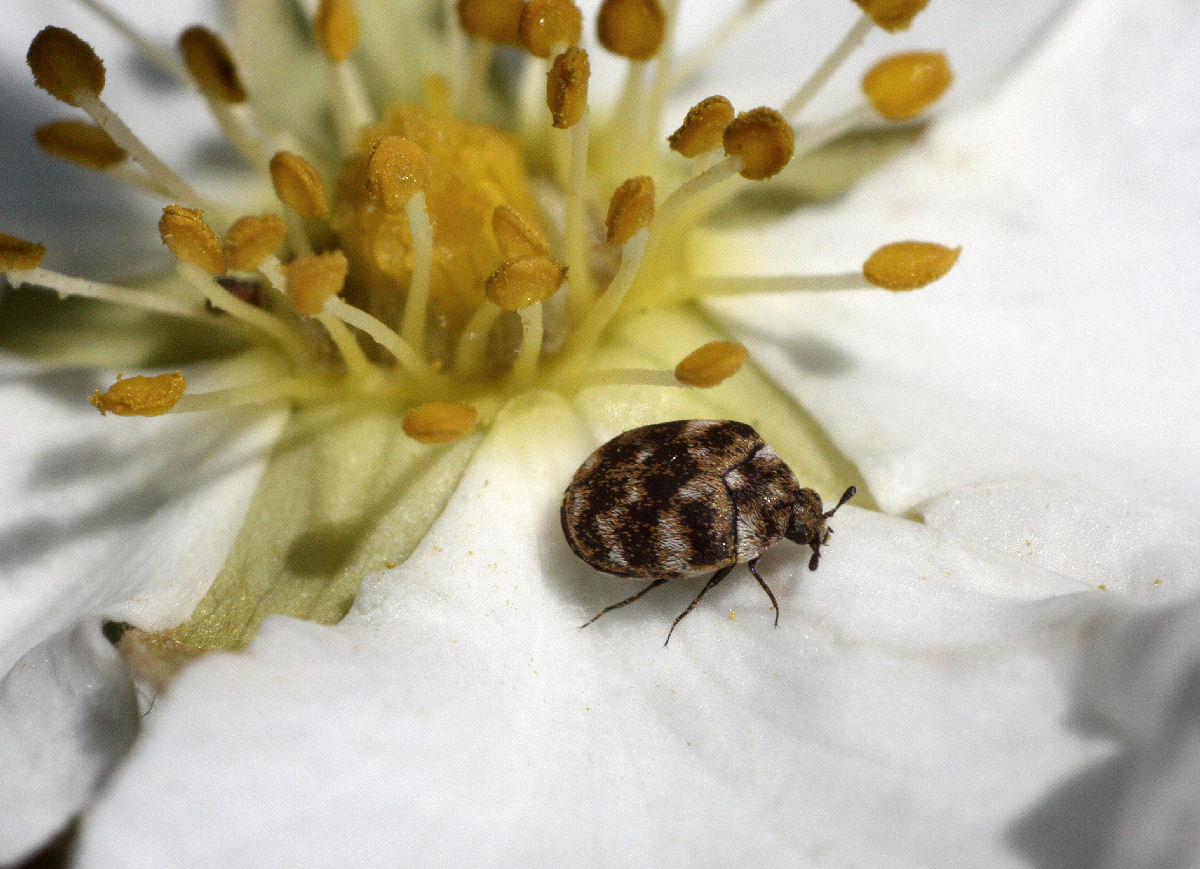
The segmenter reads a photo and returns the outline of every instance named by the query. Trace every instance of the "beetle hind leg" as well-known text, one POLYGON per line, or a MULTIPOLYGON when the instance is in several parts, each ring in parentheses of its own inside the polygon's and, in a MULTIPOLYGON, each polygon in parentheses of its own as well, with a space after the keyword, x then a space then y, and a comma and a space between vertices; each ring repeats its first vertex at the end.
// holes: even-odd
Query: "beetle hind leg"
POLYGON ((668 581, 666 578, 655 580, 632 596, 626 599, 605 608, 598 613, 586 622, 580 626, 581 629, 586 627, 608 612, 625 606, 638 600, 646 593, 668 581))
POLYGON ((706 594, 726 577, 732 570, 735 565, 731 565, 717 571, 709 580, 699 593, 682 613, 674 619, 669 630, 664 646, 668 645, 671 635, 678 624, 685 616, 689 614, 706 594))

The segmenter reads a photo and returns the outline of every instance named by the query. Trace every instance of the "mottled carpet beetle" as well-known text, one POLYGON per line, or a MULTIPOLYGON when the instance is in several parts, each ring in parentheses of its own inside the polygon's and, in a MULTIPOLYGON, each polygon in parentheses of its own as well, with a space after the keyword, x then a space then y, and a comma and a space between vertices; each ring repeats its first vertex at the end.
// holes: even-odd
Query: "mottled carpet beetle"
POLYGON ((682 420, 645 426, 626 431, 598 448, 578 469, 564 495, 560 518, 567 541, 577 556, 598 570, 618 576, 652 578, 652 582, 633 596, 607 607, 581 627, 586 627, 602 615, 633 602, 668 580, 715 572, 697 596, 672 623, 666 641, 680 621, 738 564, 744 562, 772 602, 778 626, 778 605, 774 595, 755 567, 764 550, 783 537, 812 549, 809 567, 814 571, 831 532, 825 521, 857 492, 851 485, 833 508, 825 512, 818 493, 800 486, 793 472, 750 425, 729 420, 682 420))

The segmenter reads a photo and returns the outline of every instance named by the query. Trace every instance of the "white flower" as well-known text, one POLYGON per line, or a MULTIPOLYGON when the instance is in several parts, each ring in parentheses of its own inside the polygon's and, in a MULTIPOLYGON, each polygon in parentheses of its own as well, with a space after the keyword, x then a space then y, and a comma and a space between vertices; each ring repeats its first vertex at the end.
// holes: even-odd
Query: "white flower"
MULTIPOLYGON (((137 728, 130 677, 99 633, 97 616, 165 627, 186 616, 220 566, 257 479, 256 448, 278 436, 278 419, 226 415, 113 422, 70 400, 80 379, 8 361, 3 398, 16 435, 6 439, 2 670, 21 658, 0 689, 0 859, 17 857, 63 824, 112 773, 83 819, 77 860, 83 865, 309 865, 394 862, 721 865, 1187 865, 1195 845, 1198 521, 1196 312, 1186 262, 1196 218, 1194 96, 1188 69, 1200 41, 1198 14, 1181 0, 1136 7, 1096 0, 1072 10, 1038 54, 996 96, 943 118, 912 148, 835 202, 758 230, 709 232, 695 253, 731 273, 785 274, 845 268, 844 251, 866 252, 900 234, 962 242, 964 259, 945 281, 910 297, 846 294, 757 297, 708 304, 790 397, 803 404, 858 467, 884 513, 847 506, 819 571, 783 544, 761 562, 782 606, 777 631, 754 583, 728 581, 688 618, 666 651, 657 639, 694 590, 672 587, 579 633, 573 626, 626 591, 571 557, 556 528, 562 485, 603 433, 625 427, 602 406, 536 396, 504 408, 470 460, 440 516, 402 566, 368 576, 349 614, 335 628, 271 617, 246 652, 208 656, 186 669, 137 728)), ((737 401, 760 403, 764 424, 798 415, 768 384, 748 379, 737 401)))

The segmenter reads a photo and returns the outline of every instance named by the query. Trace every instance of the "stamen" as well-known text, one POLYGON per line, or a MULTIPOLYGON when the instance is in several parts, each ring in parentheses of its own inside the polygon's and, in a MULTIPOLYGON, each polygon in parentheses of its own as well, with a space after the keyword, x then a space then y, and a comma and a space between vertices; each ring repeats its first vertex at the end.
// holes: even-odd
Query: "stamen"
POLYGON ((301 363, 309 359, 310 347, 302 337, 288 328, 282 321, 266 311, 244 301, 225 288, 211 275, 193 263, 180 261, 177 266, 177 272, 190 284, 214 307, 270 337, 296 362, 301 363))
POLYGON ((695 49, 674 68, 667 82, 667 91, 674 91, 710 62, 718 50, 770 0, 745 0, 742 4, 731 13, 702 45, 695 49))
POLYGON ((717 95, 702 100, 690 109, 680 127, 668 137, 669 147, 689 159, 714 150, 723 146, 723 136, 725 129, 734 118, 734 110, 729 100, 723 96, 717 95))
POLYGON ((328 201, 320 177, 313 165, 299 155, 289 151, 279 151, 270 161, 269 169, 275 193, 282 203, 302 218, 309 219, 326 217, 329 212, 328 201))
POLYGON ((826 84, 836 71, 853 53, 862 44, 872 27, 872 18, 868 13, 864 13, 826 57, 822 63, 796 91, 783 106, 781 113, 785 118, 794 119, 822 87, 826 84))
POLYGON ((600 43, 609 51, 634 61, 647 61, 657 54, 665 36, 667 21, 663 8, 657 0, 604 0, 598 13, 597 22, 597 33, 600 43))
POLYGON ((88 169, 102 171, 124 162, 127 156, 126 152, 101 128, 85 121, 70 119, 52 122, 42 125, 35 130, 34 137, 38 145, 49 154, 88 169))
POLYGON ((294 307, 299 313, 310 316, 320 313, 329 299, 342 291, 349 268, 347 259, 341 251, 332 251, 324 253, 300 255, 283 267, 286 280, 286 291, 294 307))
POLYGON ((532 55, 547 60, 564 47, 578 45, 582 31, 582 13, 572 0, 529 0, 521 14, 518 24, 518 32, 521 43, 532 55))
POLYGON ((27 54, 27 61, 39 86, 65 103, 82 108, 129 156, 143 167, 155 185, 180 201, 211 209, 214 214, 221 214, 219 207, 206 202, 193 188, 151 152, 132 131, 100 98, 105 78, 103 64, 89 45, 73 33, 62 28, 48 26, 36 35, 27 54))
POLYGON ((204 220, 202 211, 169 204, 164 210, 158 225, 160 236, 163 242, 180 262, 194 264, 212 276, 221 274, 226 270, 221 243, 215 232, 204 220))
POLYGON ((873 66, 863 78, 862 89, 877 112, 889 121, 903 121, 916 117, 938 100, 951 84, 953 76, 944 54, 937 52, 910 52, 889 57, 873 66))
POLYGON ((485 281, 485 292, 488 298, 502 310, 517 311, 535 303, 547 300, 559 289, 565 277, 566 270, 548 256, 532 256, 508 260, 499 266, 485 281))
POLYGON ((103 64, 90 45, 67 29, 48 25, 38 33, 30 44, 26 59, 34 77, 35 84, 66 104, 81 107, 79 95, 85 92, 97 98, 105 86, 105 72, 103 64))
POLYGON ((324 310, 336 316, 344 322, 365 333, 394 357, 401 369, 414 378, 418 385, 429 391, 436 392, 445 389, 445 382, 436 375, 421 356, 397 334, 380 321, 366 312, 351 305, 334 294, 325 302, 324 310))
POLYGON ((741 343, 729 341, 715 341, 704 345, 685 357, 676 367, 674 373, 676 379, 683 385, 700 388, 712 388, 737 373, 748 358, 748 351, 741 343))
POLYGON ((410 200, 427 186, 431 172, 429 156, 417 143, 408 138, 395 135, 387 135, 375 142, 368 157, 367 174, 368 189, 387 214, 397 214, 404 210, 410 200))
POLYGON ((140 50, 145 57, 164 72, 183 83, 188 81, 188 72, 179 60, 164 50, 126 19, 106 4, 93 0, 74 0, 79 4, 89 9, 120 33, 140 50))
POLYGON ((267 165, 267 152, 260 140, 248 127, 243 114, 248 111, 247 94, 239 76, 236 65, 223 40, 216 34, 202 26, 192 26, 180 35, 179 45, 191 79, 205 99, 225 135, 251 164, 263 167, 267 165))
POLYGON ((579 121, 587 107, 590 66, 586 50, 572 46, 555 58, 547 77, 547 104, 551 113, 553 126, 558 129, 568 129, 579 121))
POLYGON ((548 244, 540 229, 507 204, 501 204, 494 209, 492 219, 492 229, 502 253, 507 260, 522 257, 548 254, 548 244))
POLYGON ((180 35, 179 44, 185 64, 192 79, 204 96, 211 100, 224 103, 243 103, 247 96, 235 64, 226 46, 219 36, 203 26, 192 26, 180 35))
POLYGON ((752 180, 763 180, 773 176, 783 169, 792 158, 794 147, 794 137, 791 127, 777 111, 763 107, 739 114, 725 129, 723 136, 725 155, 740 157, 743 165, 739 173, 745 178, 752 180))
POLYGON ((361 35, 357 11, 352 0, 320 0, 315 15, 313 28, 315 41, 329 64, 331 88, 334 94, 333 103, 334 115, 343 149, 348 151, 354 147, 359 129, 373 122, 373 113, 365 90, 350 63, 350 57, 357 46, 361 35))
POLYGON ((891 33, 907 29, 916 15, 925 8, 930 0, 853 0, 881 28, 891 33))
POLYGON ((104 393, 97 390, 88 400, 104 415, 110 412, 120 416, 142 416, 149 417, 162 415, 174 407, 184 393, 186 385, 183 375, 177 372, 148 377, 138 376, 122 379, 119 375, 117 382, 104 393))
POLYGON ((433 401, 410 410, 402 420, 402 428, 409 437, 422 444, 433 445, 447 443, 460 439, 474 431, 478 418, 478 411, 471 405, 455 402, 433 401))
POLYGON ((566 371, 582 364, 595 346, 604 330, 618 310, 635 279, 651 235, 651 230, 644 229, 637 232, 623 245, 621 262, 616 274, 588 311, 575 333, 571 337, 571 349, 564 359, 563 366, 566 371))
POLYGON ((35 269, 39 266, 46 254, 46 247, 39 243, 31 242, 0 232, 0 272, 24 271, 35 269))
POLYGON ((358 340, 344 322, 329 311, 322 310, 314 315, 326 330, 338 353, 346 366, 347 379, 353 382, 362 382, 376 375, 376 368, 366 356, 358 340))
POLYGON ((572 47, 556 57, 547 76, 547 103, 556 129, 568 129, 569 159, 566 175, 566 210, 564 230, 564 243, 566 259, 572 275, 568 303, 572 317, 578 318, 594 293, 588 261, 588 233, 586 225, 585 200, 588 167, 589 121, 587 99, 590 64, 586 50, 572 47))
POLYGON ((939 279, 953 267, 961 252, 962 247, 952 248, 931 242, 905 241, 886 245, 875 251, 863 266, 863 276, 875 286, 894 291, 908 291, 922 287, 939 279))
POLYGON ((460 25, 465 32, 475 39, 492 43, 516 47, 520 45, 519 25, 525 5, 524 0, 458 0, 458 17, 460 25))
POLYGON ((617 246, 624 245, 633 235, 649 226, 654 215, 655 205, 655 187, 653 179, 648 176, 639 176, 627 180, 616 190, 610 200, 606 222, 608 244, 617 246))
POLYGON ((498 319, 505 312, 490 300, 486 300, 476 310, 460 334, 455 353, 454 368, 455 372, 463 376, 477 375, 482 369, 490 332, 498 319))
POLYGON ((275 215, 263 215, 259 216, 243 216, 236 221, 225 234, 222 244, 225 257, 231 270, 250 271, 257 269, 264 259, 274 254, 282 246, 286 233, 286 226, 283 220, 275 215))

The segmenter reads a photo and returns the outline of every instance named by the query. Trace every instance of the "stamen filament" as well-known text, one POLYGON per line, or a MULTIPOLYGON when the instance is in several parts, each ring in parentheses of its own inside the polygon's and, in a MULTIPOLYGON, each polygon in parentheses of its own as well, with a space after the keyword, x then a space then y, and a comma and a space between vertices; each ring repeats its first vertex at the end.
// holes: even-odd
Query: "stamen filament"
POLYGON ((522 345, 511 371, 512 382, 518 386, 525 386, 535 379, 541 352, 544 328, 542 303, 536 302, 523 308, 518 312, 521 319, 522 329, 522 345))
POLYGON ((375 116, 364 86, 350 60, 328 64, 330 89, 333 93, 332 103, 339 139, 342 144, 343 153, 351 153, 356 146, 358 130, 375 122, 375 116))
POLYGON ((869 104, 864 103, 843 112, 814 126, 801 128, 797 131, 795 139, 795 156, 801 156, 814 152, 830 142, 855 129, 869 124, 879 118, 869 104))
POLYGON ((81 88, 76 95, 77 104, 136 162, 143 168, 154 182, 170 193, 170 197, 186 205, 203 210, 214 218, 220 229, 224 229, 228 221, 221 206, 200 195, 190 185, 158 158, 110 108, 96 95, 81 88))
POLYGON ((461 376, 468 376, 478 373, 481 368, 488 344, 490 332, 502 312, 502 308, 487 299, 476 310, 461 333, 456 347, 454 371, 461 376))
POLYGON ((203 310, 193 303, 148 291, 102 283, 66 275, 42 268, 20 271, 8 271, 7 278, 14 287, 23 284, 43 287, 53 290, 62 298, 73 297, 93 299, 151 312, 210 322, 216 321, 203 310))
POLYGON ((403 339, 379 320, 366 312, 354 307, 337 296, 333 296, 325 302, 324 309, 351 326, 367 334, 394 357, 402 370, 415 379, 422 388, 434 391, 444 385, 441 378, 432 370, 421 356, 403 339))
POLYGON ((568 392, 572 392, 591 387, 612 385, 627 386, 661 386, 679 388, 688 388, 679 382, 672 371, 637 368, 613 368, 575 374, 565 378, 559 382, 559 387, 568 392))
POLYGON ((286 379, 272 379, 201 393, 186 392, 167 413, 183 413, 204 412, 246 406, 260 406, 283 401, 288 401, 304 403, 319 400, 330 393, 334 387, 317 382, 310 378, 290 378, 286 379))
POLYGON ((433 253, 433 231, 426 205, 426 197, 424 191, 417 191, 404 206, 412 241, 413 264, 410 282, 405 303, 400 336, 411 348, 424 349, 428 302, 430 293, 433 253))
POLYGON ((828 81, 845 60, 861 45, 874 26, 874 22, 868 13, 863 13, 839 43, 829 54, 822 63, 783 106, 781 113, 787 120, 793 120, 814 96, 828 81))
POLYGON ((564 232, 565 257, 569 272, 568 309, 572 320, 577 320, 582 316, 587 304, 594 297, 595 292, 588 261, 588 234, 585 211, 585 199, 588 165, 590 113, 586 108, 579 120, 566 133, 570 142, 570 160, 568 172, 566 209, 564 232))
POLYGON ((622 259, 617 272, 608 286, 595 301, 574 335, 569 339, 572 345, 564 366, 568 368, 579 362, 591 353, 603 331, 616 313, 635 279, 651 235, 651 229, 641 229, 622 246, 622 259))
POLYGON ((740 277, 700 277, 693 282, 686 297, 701 296, 707 297, 727 295, 786 292, 816 292, 873 289, 873 285, 867 281, 861 271, 812 275, 750 276, 740 277))
POLYGON ((655 161, 659 153, 660 130, 667 97, 670 92, 671 70, 673 66, 673 45, 678 19, 678 0, 665 0, 662 6, 666 19, 662 43, 655 58, 655 68, 651 86, 641 122, 643 135, 636 154, 633 167, 637 173, 655 174, 655 161))
POLYGON ((673 92, 690 79, 702 68, 708 64, 719 50, 733 35, 753 18, 769 0, 744 0, 718 27, 709 38, 678 63, 674 67, 666 85, 667 92, 673 92))
POLYGON ((270 337, 295 361, 305 361, 309 356, 308 347, 304 340, 273 315, 238 298, 219 284, 215 278, 196 265, 186 262, 178 262, 177 272, 193 286, 215 307, 270 337))
POLYGON ((375 374, 375 368, 367 357, 353 334, 341 319, 326 310, 323 310, 315 316, 325 329, 346 366, 348 379, 352 381, 366 380, 375 374))

